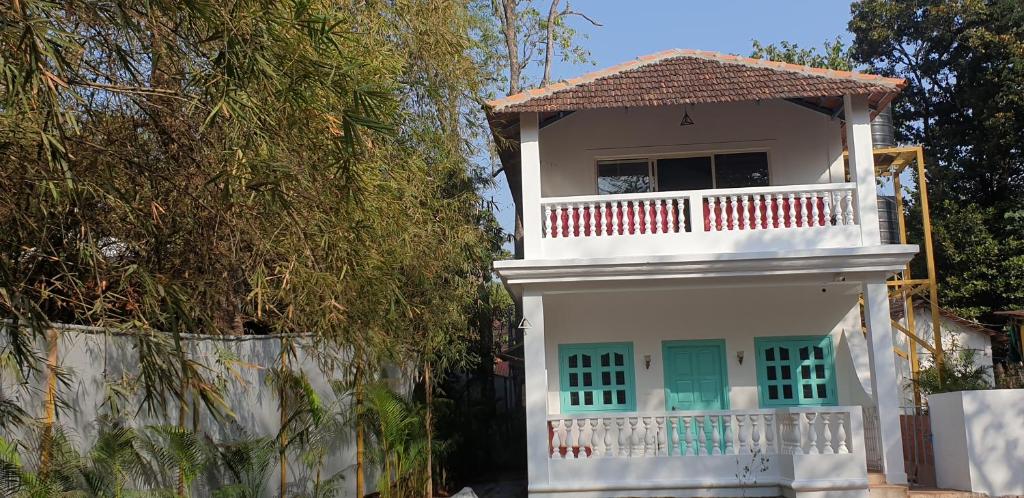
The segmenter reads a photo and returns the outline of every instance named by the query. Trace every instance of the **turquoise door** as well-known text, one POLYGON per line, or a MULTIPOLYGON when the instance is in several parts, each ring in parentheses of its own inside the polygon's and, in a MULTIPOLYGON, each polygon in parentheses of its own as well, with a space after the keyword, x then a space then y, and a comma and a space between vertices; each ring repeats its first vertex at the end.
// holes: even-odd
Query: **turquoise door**
POLYGON ((712 340, 710 341, 672 341, 663 343, 666 405, 667 410, 722 410, 728 408, 728 387, 725 364, 725 341, 712 340))

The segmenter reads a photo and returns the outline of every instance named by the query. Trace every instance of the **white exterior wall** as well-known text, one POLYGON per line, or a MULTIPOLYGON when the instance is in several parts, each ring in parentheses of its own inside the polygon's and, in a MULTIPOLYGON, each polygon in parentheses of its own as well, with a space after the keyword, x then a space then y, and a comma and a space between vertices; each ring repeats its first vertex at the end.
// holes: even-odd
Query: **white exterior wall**
POLYGON ((698 105, 687 109, 696 124, 685 127, 678 126, 685 109, 681 106, 578 111, 540 130, 540 151, 542 195, 546 197, 597 194, 596 160, 607 159, 715 152, 768 151, 771 185, 788 185, 844 182, 840 120, 784 101, 773 100, 756 103, 751 102, 698 105))
MULTIPOLYGON (((943 350, 947 352, 951 351, 955 343, 961 350, 973 350, 977 352, 975 358, 975 366, 984 367, 989 373, 990 385, 994 386, 992 349, 991 338, 986 334, 970 328, 940 316, 940 325, 942 333, 943 350)), ((930 310, 926 308, 916 308, 914 315, 915 327, 914 331, 917 336, 923 339, 930 345, 934 344, 932 323, 930 310)), ((904 401, 907 406, 913 405, 913 388, 911 384, 911 367, 908 359, 898 358, 897 362, 900 385, 904 387, 904 401)), ((916 348, 921 368, 926 368, 933 363, 933 355, 917 342, 913 342, 916 348)), ((894 331, 894 339, 897 347, 906 352, 912 341, 902 332, 894 331)), ((906 319, 900 322, 906 327, 906 319)))
POLYGON ((1024 445, 1024 390, 1020 389, 956 392, 928 396, 935 457, 937 483, 940 488, 949 488, 987 494, 991 496, 1024 495, 1024 474, 1020 471, 1024 445))
POLYGON ((558 349, 560 344, 612 342, 633 342, 637 411, 664 411, 662 340, 724 339, 726 343, 725 359, 730 390, 730 409, 758 408, 755 337, 832 334, 839 406, 870 404, 870 381, 866 344, 861 332, 856 304, 860 287, 855 285, 830 285, 824 294, 820 286, 714 288, 569 294, 549 294, 544 296, 548 409, 549 413, 560 413, 558 349), (644 369, 644 355, 651 355, 651 368, 644 369), (744 351, 744 362, 738 364, 736 351, 744 351))

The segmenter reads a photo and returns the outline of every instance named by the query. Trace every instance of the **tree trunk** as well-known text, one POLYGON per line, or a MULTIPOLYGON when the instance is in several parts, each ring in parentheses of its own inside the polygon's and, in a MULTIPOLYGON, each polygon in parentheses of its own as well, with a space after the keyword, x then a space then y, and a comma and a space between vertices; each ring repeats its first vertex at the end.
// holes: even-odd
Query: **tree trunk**
POLYGON ((550 81, 550 77, 553 54, 554 42, 554 28, 559 16, 557 11, 560 0, 552 0, 549 9, 546 28, 546 42, 544 63, 543 76, 540 85, 542 87, 547 85, 550 81))
POLYGON ((362 373, 361 368, 357 365, 354 377, 354 392, 356 435, 356 494, 357 498, 361 498, 365 496, 365 486, 364 469, 365 449, 364 430, 362 420, 363 394, 362 383, 362 373))
POLYGON ((509 89, 508 94, 511 95, 520 92, 520 84, 521 68, 518 55, 518 46, 517 15, 516 8, 519 0, 502 0, 502 11, 500 14, 508 58, 509 80, 509 89))
POLYGON ((288 417, 287 412, 288 407, 286 398, 287 394, 285 379, 285 374, 287 367, 287 352, 285 342, 282 338, 281 343, 280 359, 281 367, 281 374, 279 390, 280 410, 280 442, 279 459, 280 471, 279 496, 286 497, 287 473, 287 468, 286 445, 288 444, 287 433, 285 425, 288 417))
POLYGON ((427 480, 425 494, 425 498, 432 498, 433 487, 432 474, 432 391, 431 366, 429 359, 425 364, 424 371, 424 377, 426 404, 425 424, 427 451, 426 455, 427 459, 426 465, 427 469, 427 480))

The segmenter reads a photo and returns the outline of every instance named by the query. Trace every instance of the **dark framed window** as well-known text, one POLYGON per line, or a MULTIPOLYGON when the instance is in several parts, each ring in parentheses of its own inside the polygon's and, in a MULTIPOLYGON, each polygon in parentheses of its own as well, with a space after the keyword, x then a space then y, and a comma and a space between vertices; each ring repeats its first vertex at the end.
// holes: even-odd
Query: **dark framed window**
POLYGON ((830 336, 816 337, 804 336, 797 337, 755 338, 759 399, 762 407, 836 405, 837 399, 832 341, 830 336))
POLYGON ((562 413, 605 411, 635 411, 635 393, 632 343, 597 343, 595 344, 572 344, 559 346, 559 369, 562 413))
POLYGON ((607 161, 598 161, 598 194, 616 194, 646 192, 651 191, 652 185, 649 164, 645 158, 637 160, 607 161))

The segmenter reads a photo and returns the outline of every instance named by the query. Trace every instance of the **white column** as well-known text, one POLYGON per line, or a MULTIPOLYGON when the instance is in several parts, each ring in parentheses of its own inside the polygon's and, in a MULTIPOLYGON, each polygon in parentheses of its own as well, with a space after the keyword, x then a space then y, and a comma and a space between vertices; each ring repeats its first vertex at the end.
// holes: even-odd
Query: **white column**
POLYGON ((541 200, 541 181, 539 147, 539 130, 538 115, 534 113, 520 113, 520 120, 521 189, 522 187, 524 255, 524 259, 535 259, 541 257, 541 241, 542 219, 540 206, 541 200))
POLYGON ((893 341, 887 287, 883 279, 863 284, 863 293, 865 304, 864 314, 868 330, 869 346, 869 357, 871 368, 872 389, 877 406, 879 418, 883 464, 887 483, 897 485, 907 484, 907 477, 905 472, 900 419, 901 388, 897 374, 893 348, 893 341))
POLYGON ((880 233, 877 209, 877 198, 870 124, 870 112, 867 95, 844 95, 844 109, 846 121, 846 133, 851 179, 857 186, 857 221, 860 225, 863 245, 880 245, 880 233))
POLYGON ((523 315, 529 327, 524 330, 525 407, 526 415, 527 459, 528 481, 530 485, 547 483, 549 479, 548 468, 548 460, 547 399, 548 395, 544 327, 543 293, 528 288, 524 290, 522 299, 523 315))

